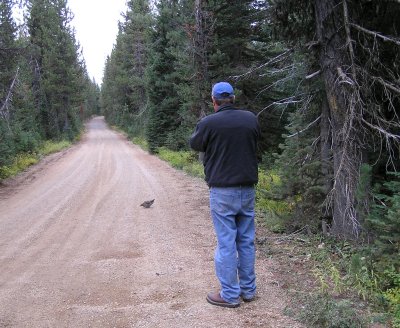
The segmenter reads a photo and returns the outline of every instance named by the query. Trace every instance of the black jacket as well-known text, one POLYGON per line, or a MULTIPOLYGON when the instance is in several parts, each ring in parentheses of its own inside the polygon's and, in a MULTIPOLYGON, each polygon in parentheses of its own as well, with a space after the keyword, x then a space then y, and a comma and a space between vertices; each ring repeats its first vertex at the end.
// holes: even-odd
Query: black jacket
POLYGON ((190 144, 191 148, 197 151, 204 152, 204 160, 205 180, 210 187, 227 187, 244 185, 248 186, 255 185, 258 181, 257 142, 260 135, 260 131, 257 117, 251 112, 234 108, 230 104, 219 107, 217 112, 206 117, 199 121, 193 134, 190 139, 190 144))

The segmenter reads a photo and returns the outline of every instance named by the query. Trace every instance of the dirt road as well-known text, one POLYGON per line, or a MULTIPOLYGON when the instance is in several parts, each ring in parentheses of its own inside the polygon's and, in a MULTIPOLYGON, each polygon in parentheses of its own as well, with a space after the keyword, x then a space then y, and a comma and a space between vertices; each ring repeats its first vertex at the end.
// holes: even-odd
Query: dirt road
POLYGON ((243 303, 239 309, 218 308, 205 302, 206 292, 219 288, 213 270, 214 235, 209 216, 207 187, 202 180, 192 178, 169 167, 166 163, 130 144, 121 136, 107 128, 102 118, 94 118, 88 125, 88 131, 83 141, 63 153, 53 155, 21 176, 0 188, 0 327, 232 327, 301 327, 282 314, 285 304, 285 298, 271 269, 273 262, 259 256, 257 260, 259 299, 252 303, 243 303), (154 204, 149 210, 139 206, 142 201, 155 198, 154 204))

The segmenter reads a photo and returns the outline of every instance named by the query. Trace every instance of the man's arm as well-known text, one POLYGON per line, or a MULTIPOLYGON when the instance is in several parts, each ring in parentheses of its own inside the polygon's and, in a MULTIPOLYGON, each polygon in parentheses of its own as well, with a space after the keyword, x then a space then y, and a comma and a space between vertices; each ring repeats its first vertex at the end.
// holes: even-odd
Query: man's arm
POLYGON ((199 122, 196 127, 196 128, 189 141, 190 146, 193 150, 201 152, 205 152, 206 148, 205 136, 204 129, 201 124, 201 122, 199 122))

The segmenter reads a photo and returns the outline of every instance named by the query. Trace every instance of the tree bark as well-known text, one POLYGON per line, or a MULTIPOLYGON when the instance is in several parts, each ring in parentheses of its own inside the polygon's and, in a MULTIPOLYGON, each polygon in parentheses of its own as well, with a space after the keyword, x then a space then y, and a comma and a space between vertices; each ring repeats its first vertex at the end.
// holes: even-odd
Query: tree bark
POLYGON ((198 91, 200 111, 199 116, 204 117, 207 112, 208 104, 207 100, 210 98, 209 93, 206 89, 209 82, 208 71, 208 41, 212 32, 208 24, 207 12, 204 7, 208 0, 195 0, 195 34, 193 39, 194 53, 194 66, 197 70, 196 75, 196 86, 198 91))
MULTIPOLYGON (((321 147, 320 151, 321 161, 321 167, 323 182, 324 194, 327 196, 332 188, 332 172, 331 163, 332 151, 331 147, 332 143, 332 137, 330 123, 330 117, 329 106, 326 97, 322 100, 321 109, 320 134, 321 138, 321 147)), ((324 218, 332 216, 330 209, 329 204, 324 207, 322 215, 324 218)))
POLYGON ((331 204, 333 208, 333 217, 331 233, 342 238, 356 239, 359 235, 360 227, 357 216, 355 195, 359 177, 359 170, 361 163, 360 149, 356 125, 357 105, 353 100, 354 92, 354 87, 351 82, 355 79, 350 68, 352 67, 351 55, 348 51, 346 35, 343 27, 344 21, 342 6, 342 1, 322 0, 314 0, 317 32, 321 46, 319 60, 322 71, 331 122, 332 136, 333 166, 333 187, 331 193, 331 204))

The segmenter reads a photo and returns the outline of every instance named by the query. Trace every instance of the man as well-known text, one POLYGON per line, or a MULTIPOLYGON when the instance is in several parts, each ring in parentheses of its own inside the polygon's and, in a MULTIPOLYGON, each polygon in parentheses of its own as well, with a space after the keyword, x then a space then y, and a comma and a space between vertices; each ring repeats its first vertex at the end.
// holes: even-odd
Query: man
POLYGON ((215 270, 221 286, 219 291, 209 293, 206 298, 208 302, 214 305, 233 308, 240 306, 240 296, 246 302, 254 300, 256 290, 255 277, 255 248, 254 244, 255 232, 254 215, 255 193, 255 186, 258 181, 257 143, 260 133, 257 117, 251 112, 234 108, 233 104, 235 99, 233 87, 228 82, 219 82, 212 87, 212 100, 215 113, 206 117, 199 121, 190 139, 190 145, 192 149, 204 153, 203 161, 205 173, 205 179, 210 189, 210 209, 218 244, 215 253, 215 270))

